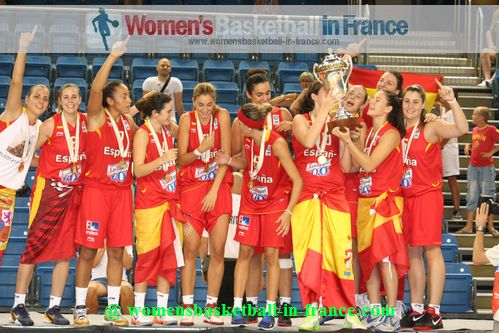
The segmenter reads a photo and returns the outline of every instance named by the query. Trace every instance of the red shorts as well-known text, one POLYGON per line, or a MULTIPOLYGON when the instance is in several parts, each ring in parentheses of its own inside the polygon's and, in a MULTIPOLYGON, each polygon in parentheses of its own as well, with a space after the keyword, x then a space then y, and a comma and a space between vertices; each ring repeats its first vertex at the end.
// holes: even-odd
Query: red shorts
MULTIPOLYGON (((278 236, 276 231, 281 223, 276 223, 283 211, 265 214, 247 214, 239 213, 238 222, 236 233, 234 240, 246 245, 251 246, 264 248, 267 247, 285 248, 285 237, 278 236)), ((289 236, 292 233, 288 233, 289 236)))
MULTIPOLYGON (((284 245, 283 247, 279 249, 279 254, 282 255, 287 255, 292 253, 293 251, 292 235, 291 224, 290 227, 288 234, 284 236, 284 245)), ((255 249, 255 253, 259 254, 263 254, 264 252, 264 248, 262 247, 258 247, 255 249)))
POLYGON ((441 246, 442 225, 442 221, 444 209, 443 204, 443 198, 441 190, 424 193, 424 194, 413 197, 404 197, 404 205, 402 218, 403 220, 403 232, 405 241, 408 246, 441 246))
POLYGON ((120 189, 101 189, 85 186, 82 195, 79 218, 76 229, 76 244, 90 248, 104 248, 104 238, 108 247, 123 247, 133 244, 132 237, 133 233, 132 192, 130 188, 120 189))
POLYGON ((359 181, 358 174, 354 173, 349 173, 345 175, 345 196, 347 201, 349 205, 351 221, 351 232, 352 238, 357 238, 357 214, 359 194, 358 193, 359 181))
POLYGON ((222 183, 218 191, 217 198, 213 209, 208 212, 202 212, 202 201, 212 186, 212 182, 205 182, 198 185, 195 185, 188 188, 183 187, 180 197, 180 207, 186 221, 191 224, 201 238, 204 228, 210 233, 216 224, 218 218, 222 215, 232 215, 232 196, 230 187, 227 183, 222 183))

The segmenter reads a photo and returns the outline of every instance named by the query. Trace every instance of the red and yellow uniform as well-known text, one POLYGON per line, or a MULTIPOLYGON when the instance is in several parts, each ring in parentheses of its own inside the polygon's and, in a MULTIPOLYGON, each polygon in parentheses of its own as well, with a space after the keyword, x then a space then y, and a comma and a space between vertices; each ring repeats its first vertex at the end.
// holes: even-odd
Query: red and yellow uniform
MULTIPOLYGON (((320 153, 317 148, 305 148, 294 137, 292 142, 295 155, 295 163, 303 180, 303 187, 299 202, 294 209, 292 218, 293 250, 300 292, 303 305, 310 304, 317 301, 321 297, 323 306, 349 306, 354 304, 354 287, 352 267, 352 253, 351 224, 348 203, 345 196, 345 177, 340 165, 339 148, 339 139, 331 134, 327 134, 327 141, 324 151, 325 161, 319 160, 320 153)), ((307 113, 305 116, 310 123, 310 117, 307 113)), ((322 131, 320 141, 324 139, 322 131)))
MULTIPOLYGON (((285 237, 277 236, 276 231, 279 226, 276 222, 286 209, 288 205, 291 186, 289 178, 286 172, 275 155, 272 146, 276 140, 282 137, 275 132, 268 131, 264 143, 264 159, 260 170, 254 179, 250 179, 249 166, 243 176, 243 180, 242 195, 235 240, 245 245, 259 247, 277 247, 285 249, 285 237)), ((260 147, 255 144, 252 145, 252 140, 246 137, 243 143, 243 148, 249 165, 253 164, 252 157, 259 156, 260 147), (253 153, 250 151, 253 147, 253 153)), ((287 252, 280 253, 289 253, 291 249, 287 249, 287 252)))
POLYGON ((132 125, 126 116, 120 115, 120 119, 116 123, 119 139, 115 133, 110 117, 106 115, 106 120, 100 128, 87 134, 87 146, 86 150, 87 160, 80 212, 76 232, 76 244, 91 248, 104 248, 104 238, 108 247, 123 247, 132 244, 132 194, 131 187, 133 179, 131 173, 132 139, 132 125), (122 141, 125 156, 121 156, 118 140, 122 141))
POLYGON ((472 146, 471 151, 470 164, 475 167, 494 166, 493 157, 485 158, 482 157, 482 154, 490 151, 493 149, 496 142, 499 142, 499 131, 496 127, 488 124, 485 128, 481 129, 474 127, 472 131, 472 146))
MULTIPOLYGON (((202 212, 202 201, 211 188, 218 171, 218 166, 215 160, 215 155, 221 148, 221 131, 219 117, 219 109, 216 109, 212 116, 214 120, 205 125, 201 124, 203 134, 208 135, 211 131, 214 135, 214 145, 209 152, 207 161, 204 161, 199 157, 188 165, 181 167, 179 174, 180 206, 185 219, 189 223, 193 226, 200 237, 205 228, 209 233, 215 225, 218 218, 222 215, 226 214, 230 215, 232 208, 232 199, 230 187, 233 181, 231 172, 226 173, 218 191, 217 198, 214 208, 208 212, 202 212), (210 123, 212 127, 210 131, 210 123)), ((191 152, 198 148, 200 144, 197 127, 197 122, 194 110, 189 113, 190 122, 188 151, 191 152)))
MULTIPOLYGON (((362 277, 364 281, 368 281, 375 265, 388 258, 390 262, 396 265, 399 278, 405 275, 409 268, 408 257, 402 231, 402 219, 403 199, 401 195, 400 184, 403 173, 401 147, 399 144, 378 167, 369 173, 361 170, 359 174, 360 178, 359 194, 358 219, 357 227, 358 231, 358 244, 359 260, 362 271, 362 277)), ((387 122, 376 134, 367 136, 366 151, 372 152, 376 147, 381 137, 388 131, 397 129, 387 122)))
POLYGON ((401 184, 404 198, 403 223, 404 228, 404 237, 407 245, 412 246, 441 246, 441 225, 444 211, 442 189, 442 158, 440 141, 429 143, 424 136, 424 127, 419 126, 407 130, 404 140, 404 145, 407 147, 410 141, 405 162, 405 170, 401 184))
MULTIPOLYGON (((81 199, 81 190, 82 178, 84 171, 87 128, 87 120, 85 114, 79 114, 80 127, 79 136, 78 159, 76 163, 72 163, 63 127, 62 114, 55 114, 53 118, 54 128, 50 137, 43 145, 40 150, 39 165, 37 169, 35 182, 31 197, 28 237, 25 250, 21 257, 21 264, 34 264, 48 261, 69 259, 75 256, 74 236, 75 232, 75 221, 78 217, 79 207, 81 199)), ((70 137, 74 138, 76 134, 76 127, 67 124, 70 137)), ((71 139, 73 145, 75 140, 71 139)))
MULTIPOLYGON (((137 188, 135 200, 135 222, 136 246, 138 257, 135 270, 135 283, 148 281, 149 285, 156 285, 156 279, 158 275, 166 279, 170 285, 175 285, 177 268, 183 266, 183 258, 180 237, 181 233, 178 229, 176 220, 180 214, 177 204, 176 185, 176 163, 171 163, 166 166, 166 170, 162 167, 157 169, 152 173, 146 176, 137 178, 137 188)), ((149 163, 160 157, 156 144, 148 126, 144 124, 140 127, 148 134, 149 138, 144 164, 149 163)), ((170 149, 174 148, 173 139, 169 131, 165 126, 162 131, 156 133, 160 144, 165 141, 170 149)))

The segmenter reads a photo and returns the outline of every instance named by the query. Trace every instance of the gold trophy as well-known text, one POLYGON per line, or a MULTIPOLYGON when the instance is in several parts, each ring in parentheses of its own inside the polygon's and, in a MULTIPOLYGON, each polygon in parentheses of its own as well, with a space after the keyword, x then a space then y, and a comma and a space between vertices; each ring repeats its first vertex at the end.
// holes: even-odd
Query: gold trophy
MULTIPOLYGON (((331 49, 328 54, 324 59, 321 64, 314 64, 313 71, 316 78, 322 81, 325 85, 329 87, 329 93, 335 96, 338 100, 342 100, 347 90, 348 80, 351 74, 353 66, 351 56, 346 54, 342 57, 331 53, 331 49)), ((331 110, 336 113, 332 122, 328 123, 328 129, 330 133, 334 127, 336 127, 354 129, 361 126, 361 120, 345 110, 343 106, 340 105, 337 110, 331 110)))

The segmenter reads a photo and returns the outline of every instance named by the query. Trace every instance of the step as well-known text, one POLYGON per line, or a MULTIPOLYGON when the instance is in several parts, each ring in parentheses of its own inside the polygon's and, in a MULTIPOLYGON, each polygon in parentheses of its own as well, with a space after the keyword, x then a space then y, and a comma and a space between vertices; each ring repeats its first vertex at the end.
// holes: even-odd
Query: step
POLYGON ((472 95, 468 94, 464 95, 466 94, 460 94, 458 98, 459 98, 459 102, 462 107, 470 107, 474 108, 478 106, 482 106, 491 107, 492 105, 493 96, 489 95, 484 96, 472 95))
POLYGON ((492 305, 492 293, 478 292, 477 291, 476 298, 476 308, 479 309, 491 309, 492 305))
POLYGON ((446 75, 445 77, 444 75, 444 84, 448 86, 450 86, 455 90, 459 90, 469 86, 475 86, 479 83, 481 82, 479 77, 470 76, 472 77, 466 76, 450 76, 446 75))
POLYGON ((443 75, 450 75, 471 76, 475 76, 475 69, 472 67, 465 67, 427 66, 418 66, 396 65, 378 65, 377 68, 382 71, 394 71, 403 72, 424 74, 443 75))
POLYGON ((474 277, 475 282, 476 280, 477 287, 486 287, 490 288, 493 287, 494 283, 494 277, 474 277))
MULTIPOLYGON (((475 106, 465 106, 461 105, 462 109, 465 114, 467 119, 471 120, 472 119, 472 115, 475 108, 475 106)), ((499 110, 496 108, 490 108, 491 112, 491 119, 498 119, 499 121, 499 110)), ((460 103, 462 102, 460 98, 462 97, 459 97, 460 101, 460 103)))
MULTIPOLYGON (((469 158, 468 156, 460 155, 459 157, 460 167, 465 168, 467 168, 469 164, 469 158)), ((493 159, 496 170, 499 168, 499 156, 493 156, 493 159)))
POLYGON ((470 62, 468 58, 438 57, 421 56, 419 57, 415 56, 391 55, 369 55, 369 64, 406 65, 428 65, 433 66, 437 65, 442 66, 467 66, 470 62))
MULTIPOLYGON (((457 180, 459 191, 462 193, 466 193, 467 191, 467 181, 465 180, 457 180)), ((445 181, 443 184, 443 192, 449 192, 450 194, 450 189, 448 184, 449 183, 445 181)), ((495 181, 495 186, 498 187, 499 185, 499 181, 495 181)))
MULTIPOLYGON (((455 234, 457 242, 459 248, 473 248, 474 238, 475 240, 475 235, 473 234, 465 235, 455 234)), ((493 237, 489 234, 485 234, 484 237, 484 245, 486 249, 491 248, 498 244, 499 239, 493 237)))

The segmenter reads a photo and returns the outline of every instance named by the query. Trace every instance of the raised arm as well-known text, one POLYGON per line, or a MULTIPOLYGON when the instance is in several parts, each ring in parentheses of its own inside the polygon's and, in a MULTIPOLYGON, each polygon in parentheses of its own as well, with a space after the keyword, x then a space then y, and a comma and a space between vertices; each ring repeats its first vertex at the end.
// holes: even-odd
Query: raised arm
POLYGON ((7 101, 4 113, 2 115, 2 120, 8 122, 17 119, 22 112, 22 96, 23 78, 25 71, 25 67, 28 48, 32 41, 37 31, 37 26, 35 26, 31 32, 22 32, 19 41, 19 49, 13 70, 12 79, 7 98, 7 101))

